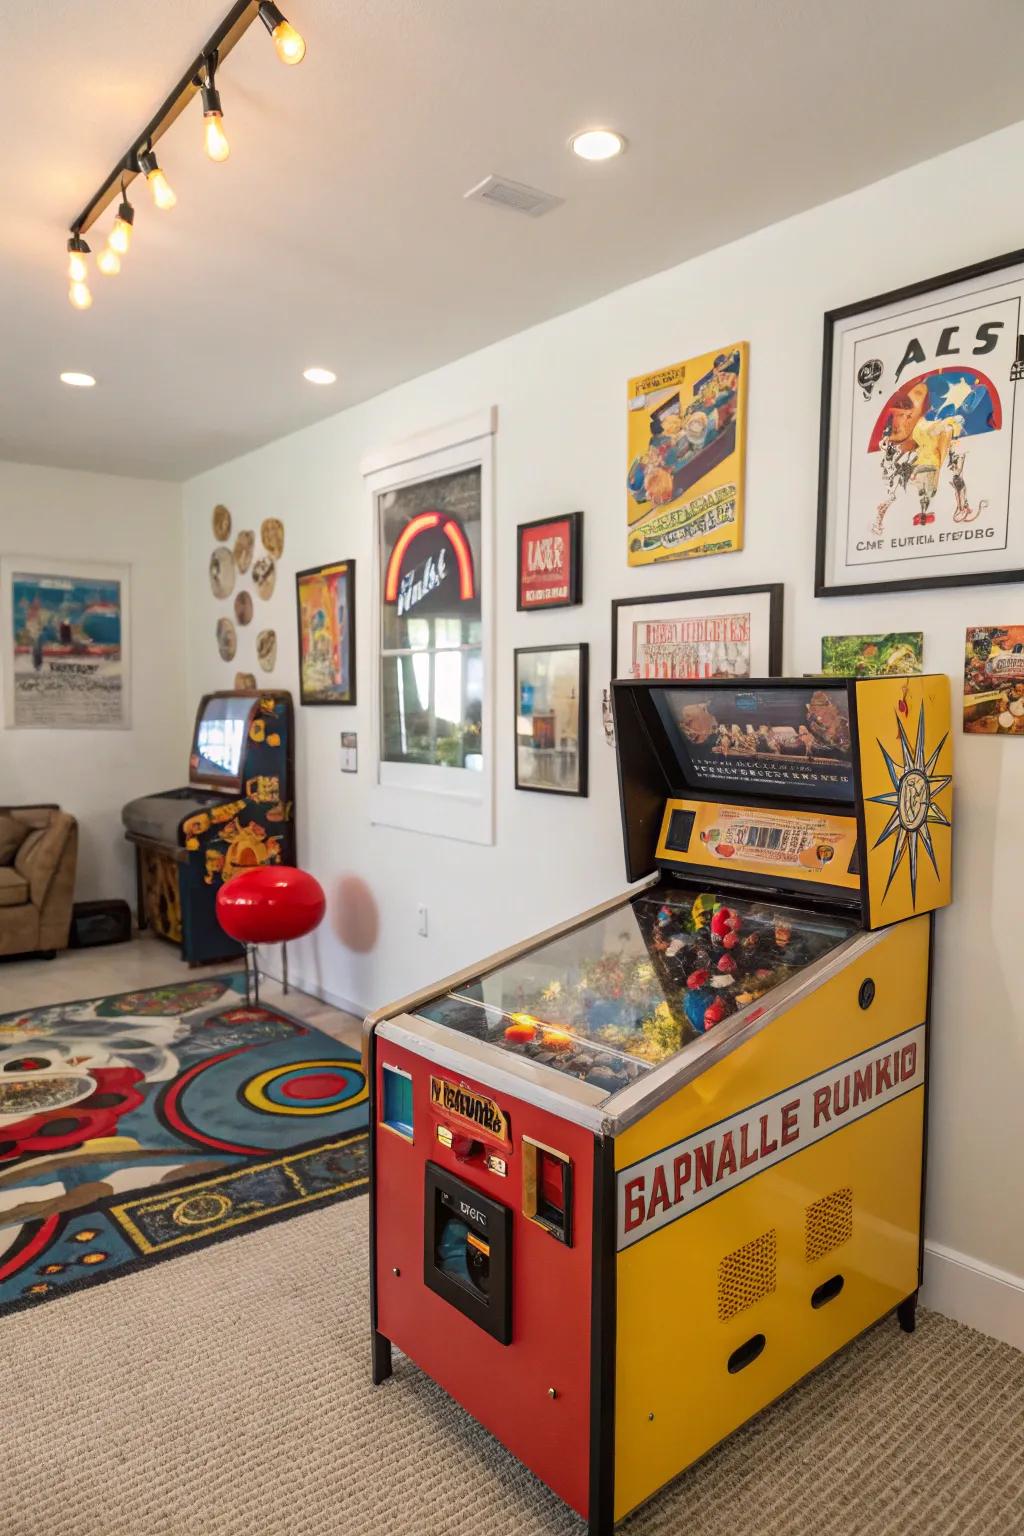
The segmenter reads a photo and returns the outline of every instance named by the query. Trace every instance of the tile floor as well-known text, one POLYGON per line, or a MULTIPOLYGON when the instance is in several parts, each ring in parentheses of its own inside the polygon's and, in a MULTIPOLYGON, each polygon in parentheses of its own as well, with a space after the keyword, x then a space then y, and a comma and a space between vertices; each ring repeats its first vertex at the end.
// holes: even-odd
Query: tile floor
MULTIPOLYGON (((173 946, 149 933, 140 933, 127 943, 59 953, 54 960, 26 959, 0 962, 0 1014, 177 981, 232 970, 230 963, 192 969, 183 963, 173 946)), ((292 987, 285 996, 279 982, 266 977, 261 982, 261 1001, 278 1005, 293 1016, 358 1049, 360 1045, 361 1020, 292 987)))

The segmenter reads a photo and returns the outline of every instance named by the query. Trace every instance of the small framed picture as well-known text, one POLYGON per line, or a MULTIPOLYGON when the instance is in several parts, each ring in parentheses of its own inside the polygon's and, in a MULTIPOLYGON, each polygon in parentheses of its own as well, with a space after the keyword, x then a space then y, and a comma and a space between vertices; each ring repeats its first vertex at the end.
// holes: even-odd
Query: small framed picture
POLYGON ((515 784, 517 789, 577 796, 587 796, 588 736, 587 698, 588 678, 588 645, 575 644, 521 648, 514 651, 515 683, 515 733, 516 751, 515 784))
POLYGON ((303 705, 332 704, 350 705, 356 703, 355 656, 355 560, 347 560, 297 572, 296 583, 299 652, 300 700, 303 705))
POLYGON ((612 678, 712 679, 775 676, 781 672, 783 584, 777 583, 748 587, 634 597, 612 601, 612 678))
POLYGON ((524 611, 575 605, 582 602, 582 511, 578 511, 559 517, 541 519, 517 526, 517 610, 524 611))
POLYGON ((1024 486, 1020 468, 1024 444, 1024 418, 1015 411, 1015 385, 1024 378, 1024 252, 1018 251, 831 311, 825 315, 815 596, 822 597, 1024 580, 1024 486))

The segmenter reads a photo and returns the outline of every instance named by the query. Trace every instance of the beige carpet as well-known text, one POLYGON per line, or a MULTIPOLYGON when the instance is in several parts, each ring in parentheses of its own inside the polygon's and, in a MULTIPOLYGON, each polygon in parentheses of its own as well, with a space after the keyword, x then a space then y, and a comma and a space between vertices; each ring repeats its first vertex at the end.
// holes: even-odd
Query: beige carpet
MULTIPOLYGON (((369 1385, 366 1313, 366 1200, 359 1199, 280 1224, 3 1320, 0 1325, 0 1536, 426 1536, 581 1536, 583 1525, 411 1365, 399 1358, 394 1380, 377 1390, 369 1385)), ((621 1526, 624 1536, 998 1536, 1024 1531, 1024 1355, 935 1315, 924 1315, 912 1340, 885 1322, 621 1526)))

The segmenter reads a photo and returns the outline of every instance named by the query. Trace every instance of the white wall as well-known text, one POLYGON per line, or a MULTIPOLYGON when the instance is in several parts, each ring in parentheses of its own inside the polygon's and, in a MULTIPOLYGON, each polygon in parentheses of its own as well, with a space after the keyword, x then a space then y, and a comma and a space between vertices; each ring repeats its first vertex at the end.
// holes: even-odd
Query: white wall
MULTIPOLYGON (((786 582, 784 671, 797 674, 817 668, 820 634, 922 627, 927 667, 961 678, 965 625, 1024 621, 1024 586, 825 600, 812 598, 822 311, 1019 246, 1016 186, 1024 153, 1024 124, 766 230, 478 353, 188 483, 184 492, 188 535, 189 693, 229 684, 236 666, 253 667, 256 628, 271 621, 279 632, 276 685, 297 688, 293 572, 321 561, 355 557, 358 570, 358 707, 299 711, 298 824, 300 858, 334 894, 344 875, 366 879, 381 909, 381 938, 371 953, 354 954, 325 926, 293 958, 305 982, 366 1009, 599 900, 624 884, 613 756, 603 739, 598 701, 610 664, 610 599, 625 595, 778 580, 786 582), (371 659, 375 618, 371 585, 372 523, 359 468, 364 452, 493 403, 499 405, 496 487, 498 534, 497 846, 480 848, 374 827, 368 821, 371 659), (751 341, 747 548, 733 555, 634 571, 625 564, 625 389, 627 377, 743 337, 751 341), (582 802, 515 792, 512 786, 512 646, 579 639, 591 646, 591 793, 582 802), (213 638, 218 605, 207 586, 211 508, 226 502, 238 527, 256 527, 267 514, 284 518, 288 540, 276 595, 259 609, 235 664, 220 663, 213 638), (516 522, 577 508, 585 509, 584 606, 543 615, 516 614, 514 564, 516 522), (359 729, 360 771, 356 779, 339 774, 338 732, 359 729), (414 912, 419 901, 429 906, 430 937, 416 937, 414 912)), ((1017 974, 1024 753, 1015 742, 957 735, 956 903, 938 925, 928 1231, 934 1244, 1024 1277, 1024 1188, 1017 1140, 1024 1075, 1024 1032, 1017 974)), ((314 360, 344 367, 345 338, 319 337, 314 360)))
POLYGON ((134 859, 120 822, 121 805, 133 796, 186 781, 188 749, 183 632, 181 489, 178 485, 0 462, 0 553, 128 564, 131 568, 131 727, 130 731, 0 729, 0 803, 57 802, 79 819, 80 840, 76 900, 122 896, 134 905, 134 859))

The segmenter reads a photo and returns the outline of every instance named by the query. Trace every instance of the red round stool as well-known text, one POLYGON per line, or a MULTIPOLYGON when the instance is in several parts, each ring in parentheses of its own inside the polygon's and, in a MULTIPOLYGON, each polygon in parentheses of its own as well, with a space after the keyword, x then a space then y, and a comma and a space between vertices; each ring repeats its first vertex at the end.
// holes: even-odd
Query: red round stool
MULTIPOLYGON (((325 914, 326 902, 322 887, 312 875, 294 866, 266 865, 240 873, 219 888, 216 899, 217 916, 222 929, 245 947, 247 1003, 251 1000, 249 969, 250 947, 263 943, 282 943, 283 991, 288 992, 287 941, 306 935, 317 927, 325 914)), ((257 958, 254 953, 252 966, 256 1003, 259 999, 259 975, 257 958)))

